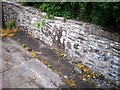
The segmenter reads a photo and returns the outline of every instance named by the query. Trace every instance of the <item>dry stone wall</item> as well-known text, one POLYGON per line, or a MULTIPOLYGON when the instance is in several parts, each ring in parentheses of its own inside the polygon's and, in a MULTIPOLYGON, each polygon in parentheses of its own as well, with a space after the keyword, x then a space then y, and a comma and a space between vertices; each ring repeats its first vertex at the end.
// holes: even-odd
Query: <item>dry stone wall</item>
POLYGON ((19 30, 23 30, 32 35, 33 37, 43 41, 44 42, 50 46, 56 48, 58 48, 64 52, 64 53, 72 58, 72 62, 76 62, 79 61, 93 69, 93 70, 98 71, 102 74, 109 79, 110 79, 118 85, 120 85, 120 72, 119 74, 120 68, 120 37, 118 36, 116 36, 108 32, 102 30, 102 28, 98 26, 83 22, 79 22, 71 20, 67 20, 66 22, 61 18, 57 17, 56 16, 54 20, 46 19, 45 22, 45 26, 36 28, 34 25, 34 23, 41 21, 42 17, 44 13, 39 12, 38 10, 30 7, 26 7, 18 5, 18 4, 7 2, 3 2, 3 7, 5 23, 6 22, 10 20, 14 20, 18 29, 19 30))

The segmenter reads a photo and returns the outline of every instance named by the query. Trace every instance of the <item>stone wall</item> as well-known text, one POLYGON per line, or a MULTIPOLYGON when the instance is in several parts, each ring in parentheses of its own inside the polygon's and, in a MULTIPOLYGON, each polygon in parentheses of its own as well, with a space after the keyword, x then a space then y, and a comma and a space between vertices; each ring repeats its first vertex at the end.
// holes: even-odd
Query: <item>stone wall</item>
POLYGON ((63 18, 55 17, 55 19, 54 20, 46 19, 45 22, 45 26, 36 28, 34 25, 34 24, 42 19, 44 15, 44 13, 42 13, 38 10, 30 7, 26 7, 18 5, 18 4, 7 2, 3 2, 3 7, 5 22, 10 20, 14 20, 18 29, 19 30, 23 30, 32 35, 33 37, 43 41, 44 42, 50 46, 56 48, 58 48, 63 51, 66 55, 71 57, 73 62, 79 61, 93 69, 93 70, 98 71, 108 78, 115 82, 115 83, 119 85, 120 83, 120 79, 119 81, 120 76, 120 72, 119 74, 120 68, 120 37, 112 34, 108 32, 102 30, 102 27, 83 22, 79 21, 79 22, 71 20, 66 20, 68 21, 64 22, 63 18))

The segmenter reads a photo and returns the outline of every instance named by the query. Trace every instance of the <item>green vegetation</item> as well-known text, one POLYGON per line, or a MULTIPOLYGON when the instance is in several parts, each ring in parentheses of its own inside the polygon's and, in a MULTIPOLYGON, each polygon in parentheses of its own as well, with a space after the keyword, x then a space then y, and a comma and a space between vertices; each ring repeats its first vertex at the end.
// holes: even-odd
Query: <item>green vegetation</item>
POLYGON ((5 24, 7 28, 14 28, 15 26, 15 22, 11 20, 12 21, 7 21, 5 24))
POLYGON ((111 27, 115 27, 113 28, 115 29, 110 32, 115 32, 120 33, 120 3, 112 2, 113 3, 107 2, 98 2, 94 3, 90 2, 23 2, 23 5, 33 6, 40 9, 42 11, 47 12, 47 16, 50 18, 54 18, 54 16, 58 16, 63 17, 66 19, 71 19, 82 20, 96 24, 104 26, 107 26, 111 28, 111 27))
POLYGON ((45 25, 45 17, 44 17, 40 20, 42 21, 38 21, 33 24, 34 27, 39 28, 43 28, 45 25))

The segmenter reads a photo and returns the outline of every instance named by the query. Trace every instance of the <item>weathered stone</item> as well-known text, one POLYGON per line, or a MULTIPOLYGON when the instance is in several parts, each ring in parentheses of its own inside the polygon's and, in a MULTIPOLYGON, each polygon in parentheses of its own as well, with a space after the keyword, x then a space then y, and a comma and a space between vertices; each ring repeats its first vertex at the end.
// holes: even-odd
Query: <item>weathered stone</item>
POLYGON ((84 50, 81 52, 86 53, 89 51, 87 49, 82 49, 84 50))
POLYGON ((71 43, 69 42, 67 42, 67 46, 70 50, 71 48, 71 43))
POLYGON ((70 32, 68 35, 72 38, 77 38, 77 36, 74 32, 70 32))
POLYGON ((78 39, 83 40, 87 40, 81 36, 78 36, 78 39))
POLYGON ((79 45, 78 43, 75 43, 74 46, 75 49, 78 49, 79 45))
POLYGON ((94 68, 94 65, 91 63, 87 62, 85 63, 88 67, 93 68, 94 68))
POLYGON ((76 55, 81 56, 81 54, 77 51, 75 49, 75 54, 78 54, 76 55))
POLYGON ((112 66, 114 64, 118 66, 120 66, 120 61, 116 61, 115 60, 111 61, 112 66))
POLYGON ((94 63, 94 61, 90 59, 89 58, 89 62, 94 63))
POLYGON ((111 68, 118 71, 120 68, 119 66, 114 65, 110 65, 111 68))
POLYGON ((93 52, 98 53, 99 53, 99 50, 97 49, 93 49, 93 52))

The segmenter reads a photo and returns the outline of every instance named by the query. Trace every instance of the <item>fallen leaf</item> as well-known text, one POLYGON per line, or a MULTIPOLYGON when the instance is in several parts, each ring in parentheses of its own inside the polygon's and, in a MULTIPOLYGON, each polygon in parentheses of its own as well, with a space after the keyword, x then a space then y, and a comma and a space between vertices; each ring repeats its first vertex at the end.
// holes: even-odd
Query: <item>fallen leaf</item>
POLYGON ((1 37, 7 36, 7 34, 3 33, 1 33, 0 36, 1 37))
POLYGON ((86 76, 90 77, 92 76, 88 75, 86 76))
POLYGON ((27 45, 23 44, 21 45, 24 47, 27 45))
POLYGON ((45 64, 47 64, 47 62, 45 61, 41 61, 45 64))
POLYGON ((97 77, 93 76, 94 79, 97 77))
POLYGON ((74 80, 67 78, 63 80, 65 81, 64 82, 68 85, 73 88, 76 88, 76 82, 74 80))
POLYGON ((83 69, 84 65, 79 63, 75 65, 77 66, 77 67, 81 69, 82 67, 83 69))
POLYGON ((10 34, 9 34, 6 36, 12 37, 15 35, 12 33, 10 34))
POLYGON ((17 29, 13 29, 14 34, 16 31, 17 33, 17 29))
POLYGON ((27 47, 24 48, 28 51, 30 49, 27 47))
POLYGON ((62 53, 60 53, 60 56, 64 56, 64 54, 62 53))
POLYGON ((2 29, 0 32, 1 33, 0 36, 3 37, 7 36, 11 37, 15 36, 13 35, 18 31, 15 29, 10 29, 12 30, 6 29, 2 29))
POLYGON ((31 54, 33 58, 36 58, 37 56, 34 50, 32 50, 31 54))
POLYGON ((83 68, 84 73, 85 72, 88 72, 90 70, 87 68, 83 68))
POLYGON ((86 79, 87 78, 83 77, 83 80, 86 81, 86 79))
POLYGON ((52 65, 50 64, 46 65, 49 67, 47 68, 52 68, 52 65))

